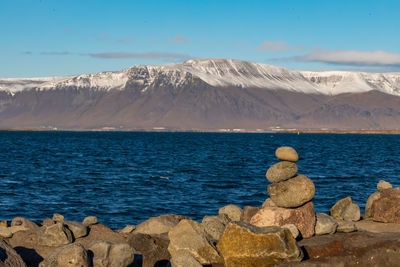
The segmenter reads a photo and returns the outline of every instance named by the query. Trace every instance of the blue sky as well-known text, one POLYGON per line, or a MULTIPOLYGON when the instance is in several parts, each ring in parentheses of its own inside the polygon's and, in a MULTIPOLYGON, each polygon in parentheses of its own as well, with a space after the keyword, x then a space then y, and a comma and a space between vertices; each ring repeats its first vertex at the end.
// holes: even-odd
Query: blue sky
POLYGON ((25 77, 58 76, 122 69, 138 64, 161 64, 169 62, 181 62, 190 58, 231 58, 266 63, 296 69, 359 69, 367 71, 400 71, 400 1, 395 0, 311 1, 280 0, 272 1, 199 1, 163 1, 41 0, 0 0, 0 77, 25 77))

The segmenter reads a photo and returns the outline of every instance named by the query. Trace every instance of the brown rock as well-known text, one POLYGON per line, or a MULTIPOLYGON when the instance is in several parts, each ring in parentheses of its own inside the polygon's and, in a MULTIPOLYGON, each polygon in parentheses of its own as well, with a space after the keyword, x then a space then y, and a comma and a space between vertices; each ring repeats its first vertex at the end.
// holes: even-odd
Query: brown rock
POLYGON ((73 221, 64 221, 64 225, 72 232, 73 236, 74 240, 75 239, 86 236, 88 233, 88 227, 81 223, 73 221))
POLYGON ((267 207, 277 207, 277 205, 273 202, 271 198, 267 198, 262 205, 262 208, 267 207))
POLYGON ((187 217, 180 215, 170 214, 166 214, 168 215, 163 215, 155 217, 152 217, 136 226, 135 233, 139 233, 153 235, 157 235, 168 232, 174 227, 183 219, 187 219, 187 217))
POLYGON ((361 216, 360 212, 360 208, 357 204, 353 203, 350 203, 343 212, 342 214, 343 220, 348 221, 359 221, 361 216))
POLYGON ((0 226, 0 238, 8 238, 12 237, 13 234, 9 227, 0 226))
POLYGON ((95 216, 88 216, 86 217, 85 217, 82 223, 84 225, 88 226, 93 225, 98 223, 98 218, 95 216))
POLYGON ((356 227, 358 231, 364 231, 376 233, 394 232, 395 234, 396 232, 400 233, 400 224, 394 223, 388 223, 376 222, 368 220, 360 220, 362 221, 355 222, 356 227))
POLYGON ((43 246, 58 247, 60 246, 69 244, 73 242, 73 237, 71 231, 62 224, 58 223, 50 226, 43 226, 39 232, 38 233, 38 243, 43 246))
POLYGON ((291 233, 293 237, 293 238, 297 239, 297 238, 300 234, 300 233, 297 227, 293 224, 286 224, 281 227, 287 229, 291 232, 291 233))
POLYGON ((229 204, 219 209, 219 214, 225 214, 233 221, 240 221, 241 215, 242 217, 243 210, 239 207, 235 205, 231 204, 229 204))
POLYGON ((267 207, 263 208, 255 215, 254 215, 250 221, 251 224, 259 227, 270 226, 282 226, 286 224, 293 224, 297 227, 301 234, 303 238, 308 238, 314 235, 315 231, 315 227, 316 221, 313 203, 309 202, 304 205, 300 207, 290 209, 286 208, 274 207, 267 207))
POLYGON ((334 218, 338 220, 357 221, 360 219, 360 210, 358 206, 352 201, 351 197, 347 197, 340 200, 336 203, 334 205, 330 210, 330 215, 334 218))
POLYGON ((4 220, 0 222, 0 226, 7 227, 8 227, 8 225, 7 220, 4 220))
POLYGON ((380 198, 380 194, 379 192, 375 192, 371 194, 367 200, 365 207, 365 218, 370 218, 371 216, 371 208, 374 201, 380 198))
POLYGON ((55 213, 54 215, 53 213, 53 217, 52 220, 57 223, 63 223, 64 221, 64 216, 60 214, 55 213))
POLYGON ((373 202, 371 208, 371 216, 374 221, 390 223, 400 223, 400 187, 395 189, 386 189, 380 192, 380 198, 374 201, 373 202))
POLYGON ((124 229, 119 230, 119 233, 124 234, 128 234, 132 232, 136 229, 136 227, 132 225, 128 225, 123 228, 124 229))
POLYGON ((192 255, 188 254, 180 254, 178 255, 177 255, 172 258, 171 259, 171 266, 178 267, 203 267, 203 265, 198 262, 192 255))
POLYGON ((88 249, 91 242, 98 240, 106 241, 114 243, 126 243, 126 239, 120 234, 114 231, 108 227, 102 224, 94 224, 89 226, 89 233, 87 236, 75 239, 75 243, 83 244, 82 245, 86 248, 84 249, 88 249))
POLYGON ((70 244, 56 249, 50 254, 46 258, 46 259, 39 264, 39 267, 89 267, 90 263, 88 255, 85 249, 79 244, 70 244))
POLYGON ((0 240, 0 266, 3 267, 26 267, 25 263, 17 252, 10 246, 2 240, 0 240))
POLYGON ((243 210, 242 216, 240 220, 241 221, 248 223, 250 223, 251 218, 260 210, 260 208, 251 206, 245 206, 243 210))
POLYGON ((53 219, 47 218, 43 220, 42 225, 43 226, 50 226, 56 223, 54 222, 56 221, 51 220, 53 219))
POLYGON ((354 222, 350 221, 338 221, 337 232, 348 233, 353 232, 357 230, 354 222))
POLYGON ((220 263, 222 260, 219 255, 214 246, 211 242, 211 238, 205 231, 201 224, 197 223, 196 221, 184 219, 168 233, 168 235, 170 242, 168 249, 172 257, 179 254, 185 254, 189 253, 198 261, 202 264, 207 264, 220 263))
POLYGON ((135 250, 130 246, 126 243, 114 243, 103 241, 95 241, 90 244, 89 251, 91 251, 93 256, 93 267, 112 267, 116 266, 121 267, 125 267, 129 266, 133 263, 135 250))
POLYGON ((388 189, 392 188, 392 185, 390 183, 383 180, 380 180, 377 185, 377 190, 380 192, 386 189, 388 189))
POLYGON ((278 159, 286 161, 297 162, 299 158, 297 152, 292 147, 286 146, 287 147, 283 146, 285 147, 280 147, 275 151, 275 155, 278 159))
POLYGON ((35 223, 25 218, 21 217, 15 217, 11 222, 11 226, 19 226, 25 228, 27 230, 29 229, 34 230, 38 230, 39 228, 39 226, 35 223))
POLYGON ((128 235, 127 242, 131 246, 142 255, 142 267, 149 267, 158 266, 157 263, 169 261, 171 256, 168 250, 169 240, 166 234, 154 236, 149 235, 140 233, 133 233, 128 235))
POLYGON ((216 244, 222 235, 225 229, 227 224, 231 221, 227 215, 225 214, 221 214, 217 216, 205 216, 202 221, 201 225, 205 231, 211 238, 212 243, 216 244))
POLYGON ((268 185, 267 189, 270 196, 272 200, 278 207, 293 208, 298 207, 309 201, 314 197, 315 193, 315 186, 311 179, 303 175, 299 175, 289 180, 276 183, 268 185))
POLYGON ((282 181, 287 180, 295 176, 298 170, 298 168, 296 164, 292 162, 287 161, 283 161, 273 165, 267 170, 266 174, 266 178, 272 183, 274 183, 282 181))
POLYGON ((289 230, 274 226, 266 227, 257 227, 241 222, 232 222, 227 227, 217 246, 220 253, 223 258, 226 267, 239 266, 266 266, 284 262, 297 261, 301 261, 303 254, 296 244, 296 242, 289 230))

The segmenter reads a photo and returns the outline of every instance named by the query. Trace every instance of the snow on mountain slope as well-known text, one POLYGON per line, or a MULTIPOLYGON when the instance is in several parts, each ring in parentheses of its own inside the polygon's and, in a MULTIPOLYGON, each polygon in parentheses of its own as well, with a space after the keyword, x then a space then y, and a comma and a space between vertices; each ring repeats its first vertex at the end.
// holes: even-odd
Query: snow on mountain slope
POLYGON ((231 86, 247 88, 252 87, 268 89, 280 89, 305 93, 333 95, 350 92, 363 92, 375 90, 394 95, 400 95, 400 73, 385 74, 344 71, 297 71, 265 64, 228 59, 191 59, 182 63, 148 66, 144 65, 134 66, 125 70, 114 72, 104 72, 67 77, 20 79, 0 79, 0 90, 7 91, 14 93, 18 91, 29 89, 46 90, 73 86, 80 88, 93 88, 101 90, 123 90, 128 82, 140 86, 143 93, 151 86, 173 86, 178 87, 184 84, 189 77, 197 77, 212 86, 223 87, 231 86))

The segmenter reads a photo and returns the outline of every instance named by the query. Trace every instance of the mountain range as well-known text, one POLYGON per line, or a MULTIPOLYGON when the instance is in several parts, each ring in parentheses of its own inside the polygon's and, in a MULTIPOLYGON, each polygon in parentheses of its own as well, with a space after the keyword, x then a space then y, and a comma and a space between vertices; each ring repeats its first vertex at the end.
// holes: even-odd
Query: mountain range
POLYGON ((280 129, 305 129, 350 130, 371 129, 375 130, 400 129, 400 73, 372 73, 349 71, 298 71, 270 65, 229 59, 193 59, 180 63, 157 65, 139 65, 120 71, 62 77, 40 78, 8 78, 0 79, 0 129, 51 129, 74 130, 152 130, 205 131, 268 131, 280 129))

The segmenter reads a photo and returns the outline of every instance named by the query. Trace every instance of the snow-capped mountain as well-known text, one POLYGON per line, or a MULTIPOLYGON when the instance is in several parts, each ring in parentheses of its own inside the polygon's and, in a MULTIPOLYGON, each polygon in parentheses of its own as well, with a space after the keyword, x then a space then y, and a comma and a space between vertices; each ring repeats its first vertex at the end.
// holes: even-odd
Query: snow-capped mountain
POLYGON ((103 72, 95 74, 88 74, 70 77, 39 78, 27 79, 0 79, 0 90, 12 92, 35 88, 39 90, 63 88, 73 86, 79 88, 93 88, 109 90, 116 89, 120 90, 125 88, 127 82, 143 85, 143 93, 158 77, 163 77, 165 83, 178 87, 185 82, 187 75, 195 77, 212 86, 219 87, 233 86, 237 87, 250 88, 282 89, 301 93, 334 95, 355 92, 364 92, 375 90, 394 95, 400 95, 400 73, 385 74, 344 71, 296 71, 270 65, 229 59, 192 59, 181 63, 150 66, 136 66, 122 71, 112 72, 103 72))
POLYGON ((265 64, 227 59, 193 59, 180 63, 150 66, 139 65, 120 71, 62 77, 20 79, 16 78, 0 79, 0 128, 32 128, 97 129, 142 130, 162 129, 179 130, 258 129, 270 130, 279 128, 338 129, 400 129, 400 73, 383 74, 343 71, 297 71, 265 64))

